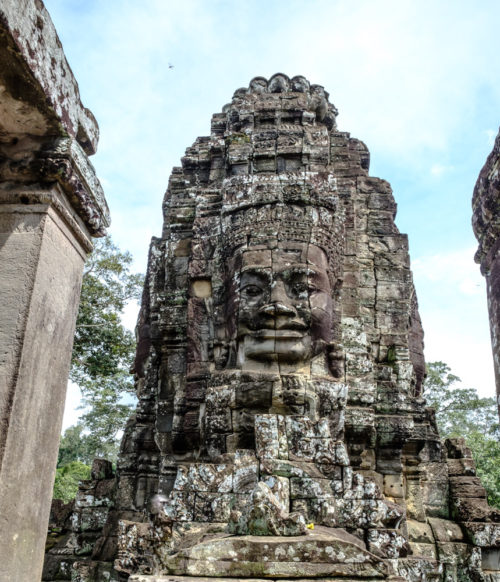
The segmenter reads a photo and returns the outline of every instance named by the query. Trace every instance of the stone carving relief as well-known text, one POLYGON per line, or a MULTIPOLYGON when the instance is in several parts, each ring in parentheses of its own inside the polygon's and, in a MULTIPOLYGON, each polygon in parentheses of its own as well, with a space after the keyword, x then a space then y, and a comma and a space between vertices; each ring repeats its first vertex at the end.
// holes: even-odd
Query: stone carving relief
POLYGON ((466 451, 458 445, 448 451, 441 443, 433 417, 420 394, 424 367, 422 332, 409 264, 407 241, 394 224, 395 204, 388 183, 368 175, 369 153, 363 143, 336 129, 336 111, 323 88, 302 78, 276 74, 269 81, 258 76, 212 119, 211 137, 198 139, 172 174, 164 205, 165 224, 162 239, 153 239, 139 324, 139 346, 135 369, 139 399, 137 411, 126 429, 119 462, 116 509, 108 523, 120 523, 115 568, 122 575, 138 572, 137 581, 152 575, 248 578, 326 578, 350 580, 434 581, 483 580, 477 545, 463 541, 457 550, 455 530, 489 532, 483 549, 491 565, 498 538, 500 514, 477 500, 475 514, 462 489, 455 486, 470 470, 466 451), (155 501, 149 531, 143 522, 152 497, 155 501))
POLYGON ((232 300, 238 305, 237 338, 237 366, 244 370, 275 369, 275 372, 310 374, 311 360, 324 352, 324 347, 331 339, 332 311, 332 294, 328 273, 328 263, 324 251, 318 247, 302 243, 290 244, 275 247, 242 251, 239 258, 241 263, 239 277, 240 283, 238 297, 232 300))

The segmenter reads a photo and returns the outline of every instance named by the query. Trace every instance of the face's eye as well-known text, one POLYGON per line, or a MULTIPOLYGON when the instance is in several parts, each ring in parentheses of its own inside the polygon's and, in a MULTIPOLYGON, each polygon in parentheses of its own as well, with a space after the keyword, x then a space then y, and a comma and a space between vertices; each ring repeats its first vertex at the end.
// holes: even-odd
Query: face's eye
POLYGON ((304 282, 299 282, 294 284, 292 288, 293 292, 297 295, 300 295, 308 293, 308 284, 304 282))
POLYGON ((315 286, 310 283, 306 281, 301 281, 293 284, 292 291, 294 295, 304 297, 312 294, 316 290, 315 286))
POLYGON ((242 293, 248 297, 257 297, 262 294, 263 290, 259 287, 255 285, 247 285, 242 288, 242 293))

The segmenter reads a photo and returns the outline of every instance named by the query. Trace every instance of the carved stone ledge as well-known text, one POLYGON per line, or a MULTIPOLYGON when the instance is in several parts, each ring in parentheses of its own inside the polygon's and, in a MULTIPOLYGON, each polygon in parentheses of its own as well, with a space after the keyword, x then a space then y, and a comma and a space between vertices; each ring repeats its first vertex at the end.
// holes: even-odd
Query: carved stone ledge
POLYGON ((93 236, 104 236, 110 223, 109 209, 100 183, 95 173, 94 167, 81 147, 74 139, 68 138, 58 139, 53 149, 41 152, 35 164, 39 166, 40 176, 46 181, 57 181, 68 196, 78 213, 93 236))
MULTIPOLYGON (((58 125, 60 134, 64 132, 76 139, 89 155, 95 153, 99 135, 98 125, 92 113, 81 104, 78 85, 69 66, 55 28, 46 9, 40 0, 3 0, 0 6, 0 74, 1 98, 2 104, 7 96, 11 104, 15 106, 16 115, 12 117, 8 133, 23 133, 28 128, 32 132, 34 128, 33 115, 41 119, 40 131, 45 131, 58 125), (22 123, 27 115, 27 123, 22 123)), ((0 130, 4 120, 3 115, 0 130)))
POLYGON ((31 187, 35 189, 50 187, 56 182, 61 186, 75 212, 81 219, 92 236, 104 236, 110 223, 110 214, 101 184, 96 176, 94 168, 85 152, 74 138, 31 139, 26 138, 23 143, 19 142, 15 145, 0 145, 0 181, 4 191, 13 191, 31 187))

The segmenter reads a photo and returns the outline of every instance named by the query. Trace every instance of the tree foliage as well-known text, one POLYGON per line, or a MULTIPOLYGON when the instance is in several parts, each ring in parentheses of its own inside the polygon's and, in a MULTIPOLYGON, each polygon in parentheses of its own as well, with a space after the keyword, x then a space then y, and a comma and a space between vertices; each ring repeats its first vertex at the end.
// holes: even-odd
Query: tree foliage
POLYGON ((424 394, 429 405, 435 408, 437 421, 440 432, 442 438, 457 437, 464 437, 473 454, 476 463, 478 475, 487 491, 489 503, 500 508, 500 432, 495 401, 493 398, 481 398, 475 389, 459 387, 460 378, 453 374, 448 366, 442 362, 430 362, 427 367, 427 376, 424 388, 424 394))
POLYGON ((70 375, 70 379, 81 389, 83 414, 76 425, 68 428, 61 439, 58 464, 59 469, 74 462, 84 463, 90 465, 94 457, 104 457, 115 461, 118 448, 118 437, 131 411, 134 391, 133 382, 130 370, 135 352, 135 337, 123 324, 121 319, 124 309, 129 302, 139 299, 144 277, 130 272, 132 257, 129 252, 121 252, 108 237, 97 241, 85 264, 79 310, 77 318, 70 375))
POLYGON ((84 395, 95 393, 95 384, 103 378, 124 378, 121 387, 132 391, 132 383, 128 373, 135 347, 135 341, 132 333, 124 327, 121 321, 121 315, 127 303, 140 297, 143 279, 141 275, 129 273, 133 257, 127 252, 121 252, 108 237, 97 241, 91 254, 86 262, 83 276, 82 289, 73 348, 70 378, 79 385, 84 395))
POLYGON ((94 457, 92 449, 88 440, 88 435, 85 434, 85 428, 83 424, 79 422, 67 428, 61 437, 60 441, 58 459, 58 469, 67 465, 73 462, 79 462, 90 466, 94 457))
POLYGON ((72 461, 72 462, 56 469, 56 476, 54 485, 53 496, 56 499, 61 499, 66 503, 75 498, 78 488, 79 481, 90 478, 90 467, 79 461, 72 461))

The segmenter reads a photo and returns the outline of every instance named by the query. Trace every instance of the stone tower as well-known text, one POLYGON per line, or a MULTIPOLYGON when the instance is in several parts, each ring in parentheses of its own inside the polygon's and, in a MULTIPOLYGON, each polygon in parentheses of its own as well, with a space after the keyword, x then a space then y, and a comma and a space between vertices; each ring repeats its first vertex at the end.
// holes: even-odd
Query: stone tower
POLYGON ((472 203, 473 209, 472 223, 475 234, 479 242, 479 247, 475 257, 481 268, 481 273, 485 276, 486 280, 491 337, 496 385, 498 412, 500 420, 500 131, 496 138, 494 146, 481 171, 475 186, 472 203))
POLYGON ((421 392, 424 369, 422 332, 409 262, 407 239, 395 226, 396 205, 388 182, 369 176, 369 152, 363 143, 336 129, 336 110, 322 86, 310 84, 305 78, 278 74, 267 80, 258 76, 212 119, 211 136, 198 139, 173 171, 165 198, 163 236, 152 241, 138 330, 138 348, 135 366, 139 404, 125 431, 118 469, 116 505, 93 555, 95 561, 116 557, 115 570, 138 581, 209 577, 239 579, 297 579, 425 581, 498 580, 499 513, 488 506, 469 452, 460 440, 442 445, 431 409, 426 408, 421 392))

